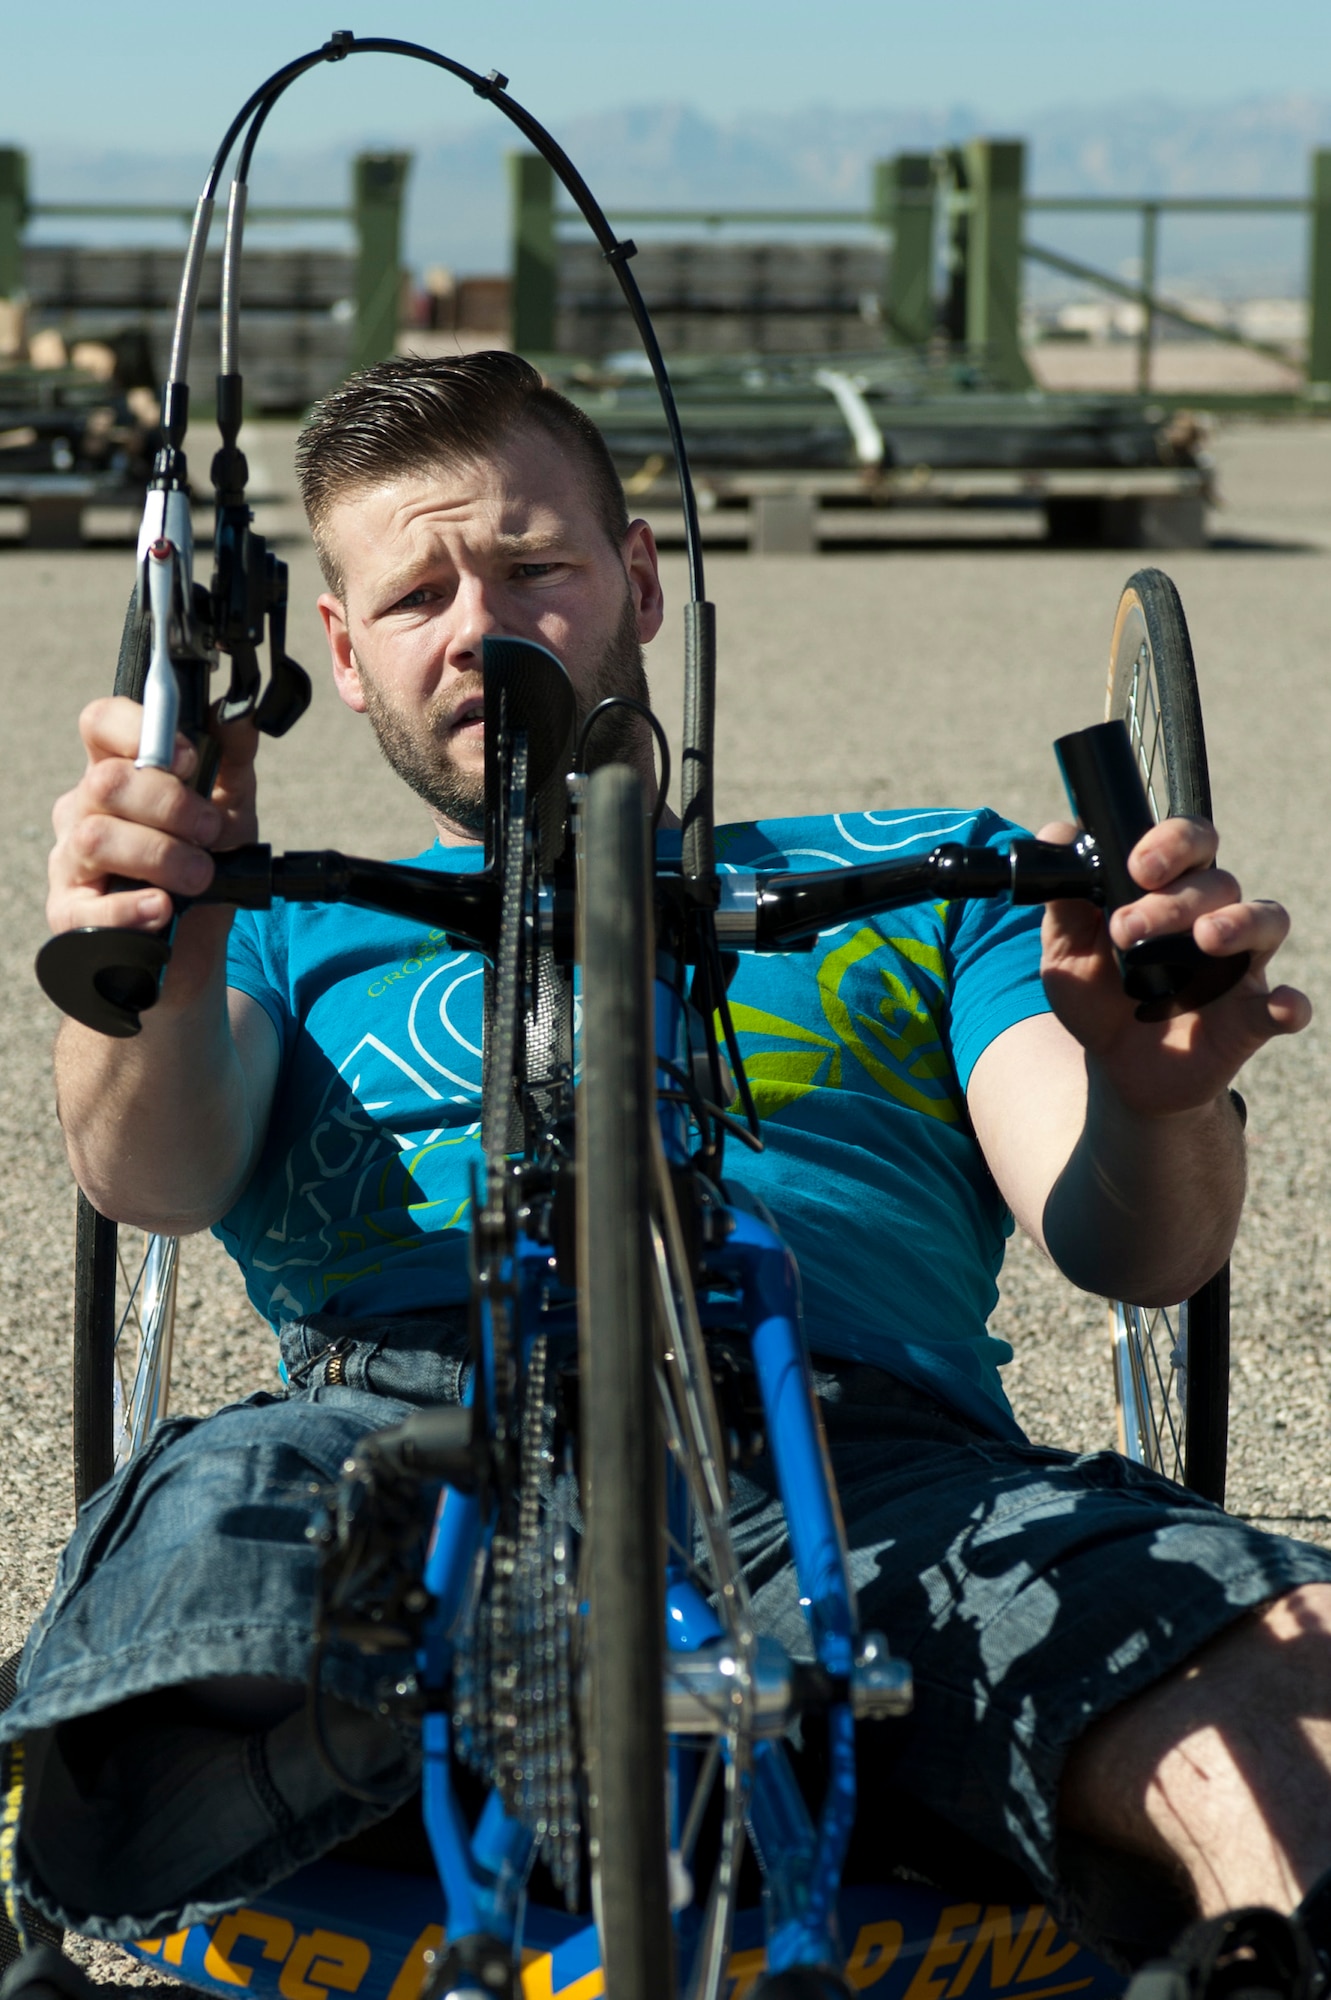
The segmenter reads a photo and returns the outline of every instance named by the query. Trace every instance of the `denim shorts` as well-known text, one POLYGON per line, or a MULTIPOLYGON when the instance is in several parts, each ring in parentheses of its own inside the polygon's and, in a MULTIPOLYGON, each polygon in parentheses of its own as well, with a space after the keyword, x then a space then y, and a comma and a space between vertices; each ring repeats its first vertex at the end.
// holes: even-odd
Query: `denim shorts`
MULTIPOLYGON (((283 1337, 288 1393, 257 1396, 205 1419, 169 1419, 137 1460, 85 1505, 21 1664, 17 1698, 0 1719, 0 1740, 23 1740, 25 1776, 16 1870, 22 1893, 43 1915, 95 1936, 122 1939, 185 1927, 252 1897, 384 1812, 342 1791, 316 1758, 300 1691, 308 1670, 317 1555, 304 1533, 315 1502, 360 1437, 424 1403, 458 1400, 468 1346, 462 1314, 436 1319, 302 1322, 283 1337), (287 1694, 270 1715, 217 1713, 189 1684, 256 1686, 287 1694)), ((874 1777, 1013 1864, 1086 1935, 1103 1930, 1067 1878, 1054 1815, 1067 1751, 1095 1718, 1147 1687, 1246 1612, 1303 1584, 1331 1581, 1331 1552, 1256 1530, 1112 1453, 1078 1456, 995 1439, 879 1370, 831 1362, 815 1374, 846 1526, 863 1627, 882 1631, 913 1667, 917 1704, 908 1720, 881 1725, 874 1777)), ((408 1797, 419 1773, 413 1738, 377 1713, 378 1689, 408 1662, 331 1647, 324 1666, 325 1713, 339 1763, 386 1800, 408 1797)), ((761 1459, 734 1480, 733 1526, 761 1627, 807 1658, 807 1635, 771 1464, 761 1459)), ((871 1786, 862 1797, 862 1822, 885 1808, 871 1786)))

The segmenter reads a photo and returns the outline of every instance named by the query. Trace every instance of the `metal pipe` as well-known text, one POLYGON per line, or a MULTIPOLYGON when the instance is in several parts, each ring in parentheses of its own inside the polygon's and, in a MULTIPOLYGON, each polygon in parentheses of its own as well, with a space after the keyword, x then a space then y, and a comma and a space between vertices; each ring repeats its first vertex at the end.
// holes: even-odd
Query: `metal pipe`
POLYGON ((214 207, 213 198, 201 193, 197 203, 185 260, 167 377, 168 382, 185 382, 189 350, 204 256, 214 207))
POLYGON ((239 372, 239 308, 240 300, 239 267, 248 196, 248 184, 237 177, 231 185, 222 260, 220 308, 220 353, 219 372, 223 377, 239 372))
POLYGON ((1149 203, 1142 206, 1142 224, 1140 274, 1143 297, 1142 304, 1143 319, 1138 338, 1138 391, 1143 394, 1149 394, 1155 318, 1155 298, 1159 209, 1156 204, 1149 203))

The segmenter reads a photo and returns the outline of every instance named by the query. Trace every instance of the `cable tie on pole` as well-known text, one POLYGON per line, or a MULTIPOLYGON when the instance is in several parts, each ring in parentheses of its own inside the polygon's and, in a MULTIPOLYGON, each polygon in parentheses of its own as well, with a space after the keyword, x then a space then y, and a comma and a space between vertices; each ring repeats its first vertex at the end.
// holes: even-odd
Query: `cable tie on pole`
POLYGON ((322 54, 325 60, 333 62, 345 59, 351 52, 355 39, 354 30, 334 30, 323 48, 322 54))
POLYGON ((510 79, 497 69, 489 71, 484 78, 473 84, 474 93, 487 100, 493 100, 496 94, 506 89, 510 79))
POLYGON ((616 242, 602 253, 605 261, 613 266, 622 265, 637 254, 637 244, 631 239, 624 239, 616 242))

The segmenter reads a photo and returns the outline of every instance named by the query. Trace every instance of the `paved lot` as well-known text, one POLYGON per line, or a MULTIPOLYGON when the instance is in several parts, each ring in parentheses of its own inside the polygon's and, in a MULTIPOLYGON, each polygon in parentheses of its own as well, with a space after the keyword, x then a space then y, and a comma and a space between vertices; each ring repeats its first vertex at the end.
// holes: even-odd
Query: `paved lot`
MULTIPOLYGON (((1306 1037, 1263 1054, 1242 1083, 1250 1105, 1251 1199, 1234 1270, 1235 1371, 1231 1503, 1240 1511, 1331 1543, 1331 1470, 1327 1469, 1331 1232, 1328 1226, 1331 914, 1318 828, 1331 735, 1331 429, 1248 426, 1217 439, 1224 506, 1211 550, 1161 559, 1179 584, 1194 632, 1226 859, 1254 889, 1285 899, 1296 918, 1288 975, 1309 987, 1323 1014, 1306 1037)), ((767 559, 727 554, 708 566, 721 629, 720 808, 723 814, 989 802, 1034 825, 1061 804, 1049 742, 1060 731, 1100 718, 1108 637, 1118 590, 1137 560, 1125 553, 1068 554, 1027 546, 918 544, 879 555, 767 559)), ((53 555, 0 549, 6 784, 0 792, 0 845, 9 881, 1 952, 11 1001, 0 1017, 0 1318, 9 1438, 0 1490, 0 1648, 17 1644, 41 1601, 71 1516, 69 1345, 73 1195, 52 1110, 48 1051, 56 1019, 30 976, 42 919, 50 802, 81 765, 74 722, 81 703, 109 686, 133 558, 122 548, 53 555)), ((332 844, 383 856, 422 845, 423 817, 400 793, 361 725, 334 698, 315 612, 316 570, 289 506, 271 509, 271 526, 291 530, 292 651, 316 670, 316 703, 292 739, 263 750, 263 830, 277 844, 332 844)), ((1022 1245, 1012 1254, 997 1323, 1019 1351, 1010 1386, 1020 1414, 1036 1436, 1079 1447, 1112 1440, 1112 1395, 1101 1306, 1072 1292, 1022 1245)), ((211 1239, 192 1239, 184 1251, 178 1407, 202 1409, 270 1379, 271 1346, 211 1239)), ((657 700, 678 741, 683 561, 665 565, 675 613, 652 654, 657 700)), ((271 488, 282 489, 289 433, 274 429, 250 447, 271 488)))

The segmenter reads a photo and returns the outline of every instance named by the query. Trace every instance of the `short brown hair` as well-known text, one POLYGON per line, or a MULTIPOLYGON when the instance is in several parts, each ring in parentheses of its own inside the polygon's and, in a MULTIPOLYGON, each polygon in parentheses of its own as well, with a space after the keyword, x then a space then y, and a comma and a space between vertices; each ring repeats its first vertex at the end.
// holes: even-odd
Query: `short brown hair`
POLYGON ((326 529, 330 510, 348 494, 411 472, 478 459, 523 425, 536 425, 580 458, 593 508, 610 541, 618 548, 630 524, 622 486, 602 435, 590 419, 522 358, 507 352, 491 351, 449 357, 396 356, 351 375, 341 386, 315 404, 297 442, 295 460, 302 498, 328 587, 341 596, 344 582, 326 529))

